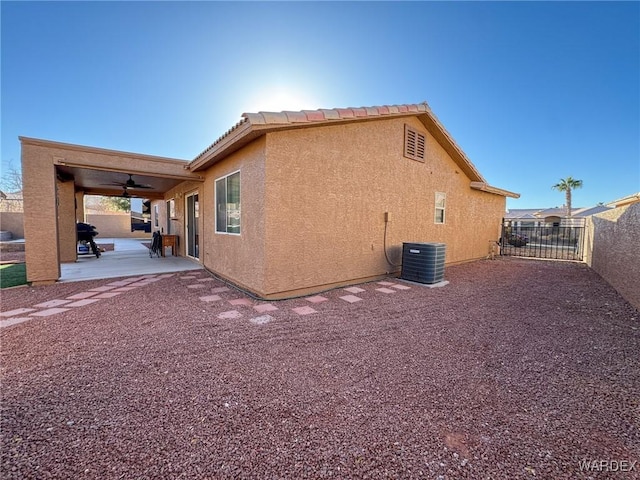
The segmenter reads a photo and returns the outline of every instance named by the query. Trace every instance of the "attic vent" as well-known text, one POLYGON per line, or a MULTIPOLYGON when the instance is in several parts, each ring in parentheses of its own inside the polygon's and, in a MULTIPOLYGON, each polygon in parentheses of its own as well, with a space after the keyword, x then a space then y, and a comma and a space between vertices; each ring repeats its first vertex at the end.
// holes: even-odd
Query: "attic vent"
POLYGON ((405 141, 404 156, 408 158, 422 162, 425 162, 425 135, 418 132, 416 130, 405 124, 405 141))

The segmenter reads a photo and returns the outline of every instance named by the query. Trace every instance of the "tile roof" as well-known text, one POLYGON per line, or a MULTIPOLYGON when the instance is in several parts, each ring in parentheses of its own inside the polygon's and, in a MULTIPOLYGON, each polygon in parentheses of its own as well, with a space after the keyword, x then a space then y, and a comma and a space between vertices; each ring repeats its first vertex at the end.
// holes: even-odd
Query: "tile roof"
POLYGON ((334 123, 376 120, 397 117, 417 116, 436 140, 469 178, 474 189, 499 195, 519 198, 518 194, 490 186, 432 111, 427 102, 416 104, 387 105, 368 107, 323 109, 312 110, 272 112, 243 113, 240 121, 191 161, 188 168, 194 171, 204 169, 262 135, 272 131, 310 126, 330 125, 334 123))
POLYGON ((380 117, 382 116, 426 112, 430 110, 427 104, 399 105, 350 108, 323 109, 315 110, 272 112, 244 113, 242 116, 254 125, 275 124, 282 124, 322 122, 360 118, 380 117))
MULTIPOLYGON (((565 217, 566 213, 566 207, 553 207, 555 208, 539 209, 509 209, 506 214, 505 218, 513 219, 530 218, 545 219, 543 218, 554 216, 561 217, 565 217)), ((572 217, 579 218, 589 216, 611 209, 611 207, 598 205, 593 207, 584 207, 572 208, 572 217)))
POLYGON ((324 109, 295 111, 242 113, 242 119, 215 141, 195 158, 194 162, 206 155, 225 139, 240 128, 246 125, 270 125, 274 126, 281 125, 306 124, 317 122, 324 122, 339 121, 381 117, 386 116, 404 115, 418 113, 431 112, 430 106, 426 102, 419 104, 388 105, 369 107, 324 109))

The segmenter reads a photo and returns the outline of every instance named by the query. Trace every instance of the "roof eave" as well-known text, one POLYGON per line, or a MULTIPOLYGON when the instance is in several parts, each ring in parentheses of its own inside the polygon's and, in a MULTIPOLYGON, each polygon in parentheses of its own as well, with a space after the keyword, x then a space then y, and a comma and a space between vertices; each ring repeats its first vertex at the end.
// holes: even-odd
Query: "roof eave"
POLYGON ((506 197, 515 198, 520 198, 520 194, 488 185, 486 182, 471 182, 470 187, 473 189, 502 196, 506 197))
POLYGON ((418 115, 418 117, 436 140, 463 171, 471 181, 486 183, 484 178, 464 152, 457 144, 453 138, 432 111, 429 108, 425 113, 418 115))
POLYGON ((247 121, 240 125, 227 135, 223 137, 220 141, 211 146, 208 150, 189 163, 189 169, 192 171, 204 170, 223 158, 239 149, 243 146, 247 144, 261 134, 260 127, 257 128, 247 121))

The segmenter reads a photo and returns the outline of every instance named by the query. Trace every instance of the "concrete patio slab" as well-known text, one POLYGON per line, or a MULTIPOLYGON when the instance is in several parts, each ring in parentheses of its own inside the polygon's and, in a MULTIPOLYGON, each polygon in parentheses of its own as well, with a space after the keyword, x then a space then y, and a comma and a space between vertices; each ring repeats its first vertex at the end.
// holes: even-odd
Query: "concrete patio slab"
POLYGON ((149 258, 148 249, 141 243, 150 239, 118 239, 98 238, 99 242, 106 243, 114 243, 114 250, 105 252, 98 258, 92 255, 79 256, 75 263, 61 263, 61 275, 60 282, 68 282, 93 279, 113 278, 131 275, 140 275, 197 270, 203 270, 202 265, 187 258, 170 256, 149 258))

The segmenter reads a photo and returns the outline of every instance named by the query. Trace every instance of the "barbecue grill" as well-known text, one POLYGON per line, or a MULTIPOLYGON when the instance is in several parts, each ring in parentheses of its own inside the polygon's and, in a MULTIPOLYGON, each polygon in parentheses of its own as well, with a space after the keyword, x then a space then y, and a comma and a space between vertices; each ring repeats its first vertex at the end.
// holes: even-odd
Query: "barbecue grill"
POLYGON ((91 251, 96 255, 96 259, 100 257, 100 251, 93 238, 98 235, 99 232, 95 231, 95 226, 85 223, 79 222, 77 224, 77 238, 78 242, 86 245, 87 243, 91 246, 91 251))

